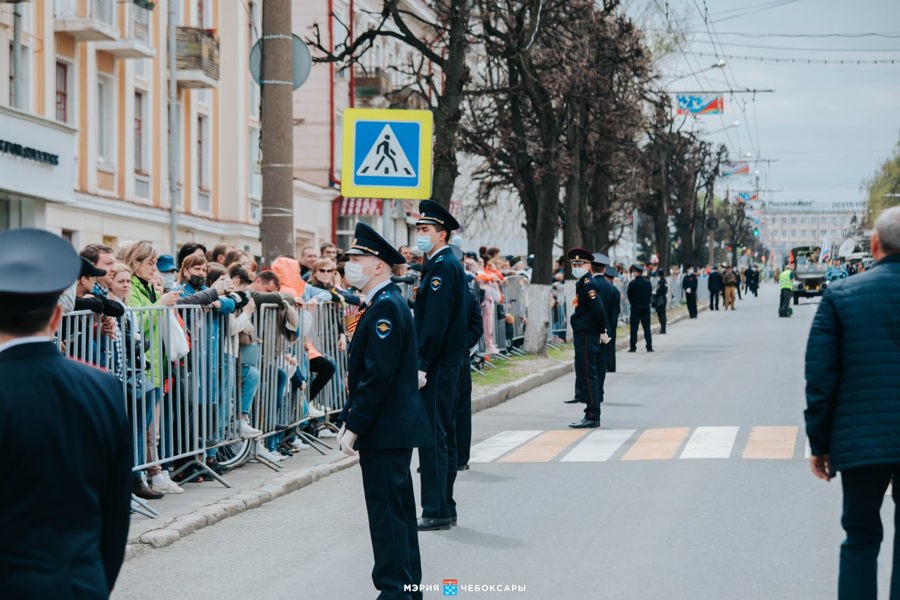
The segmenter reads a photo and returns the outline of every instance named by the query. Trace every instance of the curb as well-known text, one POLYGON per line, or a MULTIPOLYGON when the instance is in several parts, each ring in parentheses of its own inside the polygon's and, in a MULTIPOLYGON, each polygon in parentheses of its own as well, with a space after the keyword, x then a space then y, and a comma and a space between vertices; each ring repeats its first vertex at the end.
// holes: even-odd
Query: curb
MULTIPOLYGON (((326 477, 358 464, 358 457, 344 457, 333 462, 319 465, 300 472, 280 475, 252 490, 241 492, 178 517, 161 527, 147 532, 126 544, 125 560, 136 558, 156 549, 167 547, 195 532, 308 486, 326 477)), ((550 367, 541 372, 529 375, 517 381, 505 384, 492 391, 472 399, 472 414, 479 412, 503 403, 574 371, 574 363, 570 361, 550 367)), ((668 326, 689 318, 686 313, 677 316, 668 321, 668 326)), ((617 340, 616 350, 628 348, 628 339, 617 340)), ((660 326, 654 325, 651 330, 657 334, 660 326)), ((709 307, 698 308, 699 313, 709 307)))

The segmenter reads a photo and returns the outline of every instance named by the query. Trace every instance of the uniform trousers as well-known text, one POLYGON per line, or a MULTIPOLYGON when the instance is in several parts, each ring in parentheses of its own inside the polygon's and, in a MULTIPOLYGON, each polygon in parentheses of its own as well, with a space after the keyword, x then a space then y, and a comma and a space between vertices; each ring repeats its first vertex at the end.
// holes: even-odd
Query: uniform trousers
POLYGON ((421 494, 422 516, 428 518, 451 518, 456 516, 456 504, 453 498, 453 489, 457 473, 456 438, 455 418, 459 387, 459 365, 434 365, 427 375, 427 384, 420 392, 426 411, 433 438, 432 443, 427 447, 419 447, 421 482, 421 494))
MULTIPOLYGON (((456 412, 456 447, 457 451, 456 466, 461 467, 469 462, 472 431, 472 407, 471 403, 472 387, 471 369, 467 361, 460 369, 459 389, 456 412)), ((452 463, 449 468, 453 467, 452 463)))
POLYGON ((888 485, 894 479, 892 494, 895 506, 894 513, 893 559, 890 596, 890 600, 900 600, 900 539, 897 535, 897 525, 900 514, 898 503, 900 499, 900 465, 875 465, 844 470, 840 472, 843 494, 843 508, 841 523, 847 538, 841 545, 838 591, 838 600, 877 600, 877 560, 883 536, 883 530, 880 511, 888 485))
POLYGON ((721 290, 715 290, 717 291, 710 290, 710 310, 719 310, 720 302, 721 290))
POLYGON ((607 343, 603 349, 606 353, 606 373, 612 373, 616 372, 616 333, 615 328, 611 328, 613 332, 609 333, 611 341, 607 343))
POLYGON ((410 470, 412 449, 389 449, 385 450, 360 450, 359 455, 370 534, 375 562, 372 572, 373 583, 380 592, 378 600, 401 600, 422 599, 422 593, 404 592, 404 585, 419 585, 422 577, 414 491, 410 470))
POLYGON ((697 303, 696 292, 692 291, 690 293, 686 293, 686 301, 689 314, 689 318, 697 318, 698 311, 697 308, 697 303))
POLYGON ((599 381, 598 368, 601 352, 601 345, 599 339, 599 333, 593 331, 581 332, 572 333, 575 352, 576 397, 585 402, 585 418, 593 420, 600 418, 600 404, 602 400, 602 387, 599 381))
POLYGON ((666 311, 667 307, 665 303, 661 306, 657 305, 655 309, 660 325, 660 334, 666 334, 667 316, 666 311))
POLYGON ((647 350, 652 349, 651 320, 650 305, 636 305, 631 307, 630 326, 630 349, 635 350, 637 346, 638 325, 642 327, 647 350))
MULTIPOLYGON (((611 339, 608 344, 599 344, 597 355, 596 369, 599 394, 599 402, 596 407, 596 414, 591 410, 591 415, 595 414, 599 416, 602 409, 602 404, 605 394, 604 390, 606 375, 608 371, 608 357, 607 346, 615 342, 611 339)), ((587 414, 591 406, 586 406, 585 411, 586 418, 593 418, 587 414)))

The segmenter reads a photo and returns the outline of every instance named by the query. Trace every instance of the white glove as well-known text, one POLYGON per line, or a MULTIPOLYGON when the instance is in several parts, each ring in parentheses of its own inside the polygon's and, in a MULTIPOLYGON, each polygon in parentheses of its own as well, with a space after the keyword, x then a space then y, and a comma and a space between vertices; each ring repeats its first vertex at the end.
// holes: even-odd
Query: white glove
POLYGON ((346 432, 346 428, 345 424, 342 424, 336 436, 336 441, 338 445, 339 448, 344 437, 346 432))
POLYGON ((605 333, 601 333, 600 338, 601 344, 605 344, 609 343, 611 339, 610 336, 605 333))
POLYGON ((346 431, 340 442, 340 448, 347 456, 355 456, 359 454, 353 447, 357 439, 357 434, 351 431, 346 431))
POLYGON ((427 382, 426 372, 422 370, 418 371, 418 389, 421 389, 426 386, 427 382))

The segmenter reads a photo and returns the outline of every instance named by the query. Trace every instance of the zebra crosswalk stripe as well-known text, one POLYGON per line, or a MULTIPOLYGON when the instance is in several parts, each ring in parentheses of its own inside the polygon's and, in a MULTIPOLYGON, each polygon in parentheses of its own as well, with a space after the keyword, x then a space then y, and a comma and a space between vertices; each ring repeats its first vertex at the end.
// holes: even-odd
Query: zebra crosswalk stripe
POLYGON ((680 455, 679 459, 696 459, 729 458, 739 429, 737 426, 723 426, 719 427, 697 427, 680 455))
POLYGON ((600 430, 592 433, 562 458, 559 462, 606 462, 635 432, 634 428, 627 430, 600 430))
POLYGON ((504 431, 497 434, 472 447, 470 455, 469 463, 484 463, 491 462, 522 444, 542 433, 540 430, 529 430, 527 431, 504 431))

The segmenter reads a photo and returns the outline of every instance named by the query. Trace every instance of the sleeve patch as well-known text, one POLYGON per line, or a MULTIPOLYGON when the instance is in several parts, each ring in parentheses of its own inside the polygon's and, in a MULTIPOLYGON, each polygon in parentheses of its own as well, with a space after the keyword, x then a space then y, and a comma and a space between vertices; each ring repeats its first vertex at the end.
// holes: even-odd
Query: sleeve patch
POLYGON ((386 319, 379 319, 375 324, 376 333, 380 339, 385 339, 389 335, 392 329, 392 324, 390 320, 386 319))
POLYGON ((589 290, 588 293, 589 298, 592 300, 596 299, 597 295, 597 292, 594 290, 589 290))
POLYGON ((437 291, 441 287, 442 283, 442 278, 438 276, 434 276, 430 278, 430 287, 433 291, 437 291))

